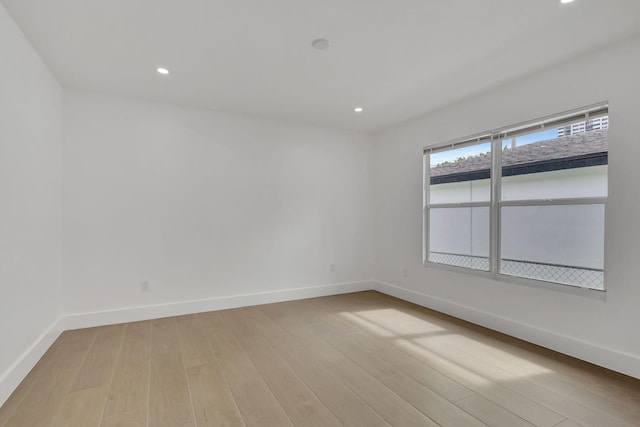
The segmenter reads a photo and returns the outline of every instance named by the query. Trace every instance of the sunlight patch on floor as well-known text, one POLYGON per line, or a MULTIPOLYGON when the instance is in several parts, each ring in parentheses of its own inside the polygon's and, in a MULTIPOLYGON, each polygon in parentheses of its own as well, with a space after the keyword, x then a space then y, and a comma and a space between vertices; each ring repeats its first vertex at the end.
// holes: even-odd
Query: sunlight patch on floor
POLYGON ((369 310, 353 312, 343 312, 339 314, 354 323, 362 327, 366 327, 379 332, 382 327, 385 331, 383 336, 400 336, 429 334, 446 331, 446 329, 418 318, 412 316, 408 316, 398 310, 392 309, 382 309, 378 310, 369 310), (404 316, 397 316, 402 313, 404 316))
POLYGON ((463 334, 451 334, 445 337, 442 337, 441 341, 450 346, 472 354, 477 353, 485 355, 490 355, 493 360, 504 369, 522 376, 535 375, 554 372, 554 371, 544 366, 534 362, 526 358, 515 355, 507 351, 485 343, 477 339, 471 338, 463 334))
POLYGON ((466 368, 450 361, 408 340, 400 339, 396 343, 397 346, 416 359, 422 362, 448 376, 453 375, 452 379, 456 380, 455 376, 459 376, 464 378, 464 380, 479 386, 488 386, 492 384, 490 381, 466 368))
POLYGON ((339 314, 340 316, 360 328, 368 332, 377 337, 382 338, 391 338, 397 336, 397 333, 390 330, 377 324, 377 322, 373 322, 361 317, 354 313, 344 312, 339 314))
POLYGON ((406 314, 399 310, 390 308, 367 310, 338 313, 341 317, 361 329, 377 337, 391 340, 395 345, 400 339, 422 348, 420 342, 424 340, 424 347, 429 348, 428 343, 448 346, 471 356, 475 353, 490 354, 498 363, 502 369, 522 377, 529 375, 538 375, 555 372, 553 370, 522 357, 513 354, 508 351, 491 346, 461 333, 452 331, 423 319, 406 314))

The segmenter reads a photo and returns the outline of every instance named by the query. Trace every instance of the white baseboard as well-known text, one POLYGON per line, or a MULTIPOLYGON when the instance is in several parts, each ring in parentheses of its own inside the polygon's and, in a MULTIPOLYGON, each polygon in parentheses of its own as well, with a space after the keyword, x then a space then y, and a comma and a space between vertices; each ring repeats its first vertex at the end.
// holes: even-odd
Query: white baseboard
POLYGON ((59 317, 44 333, 19 357, 15 363, 0 376, 0 405, 1 407, 4 403, 55 341, 63 331, 59 317))
POLYGON ((359 281, 355 282, 321 285, 317 286, 229 296, 148 306, 134 307, 114 310, 66 315, 62 319, 63 330, 69 330, 129 322, 196 313, 286 301, 355 292, 373 289, 376 283, 372 281, 359 281))
POLYGON ((480 325, 506 334, 577 358, 640 379, 640 358, 630 354, 625 353, 567 336, 478 310, 474 308, 406 289, 387 283, 376 281, 374 289, 382 293, 480 325))

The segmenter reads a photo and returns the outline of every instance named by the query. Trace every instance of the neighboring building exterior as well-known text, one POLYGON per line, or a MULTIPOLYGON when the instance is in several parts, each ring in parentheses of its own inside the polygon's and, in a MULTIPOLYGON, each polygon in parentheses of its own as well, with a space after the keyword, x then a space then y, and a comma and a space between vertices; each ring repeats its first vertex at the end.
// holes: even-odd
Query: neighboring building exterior
POLYGON ((608 129, 609 123, 609 116, 603 116, 605 117, 598 118, 583 122, 575 123, 569 126, 558 128, 558 137, 568 136, 587 131, 608 129))

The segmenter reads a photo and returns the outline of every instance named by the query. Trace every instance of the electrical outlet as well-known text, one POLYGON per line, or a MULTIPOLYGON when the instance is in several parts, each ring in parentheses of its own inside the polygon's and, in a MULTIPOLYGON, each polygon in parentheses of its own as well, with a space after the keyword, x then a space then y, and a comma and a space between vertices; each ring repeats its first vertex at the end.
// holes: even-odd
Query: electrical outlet
POLYGON ((148 280, 145 280, 141 282, 141 286, 140 288, 141 292, 148 292, 149 290, 150 284, 148 280))
POLYGON ((403 277, 408 278, 409 276, 408 270, 409 269, 405 268, 403 270, 403 277))
POLYGON ((329 268, 331 272, 335 272, 335 264, 331 263, 329 266, 329 268))

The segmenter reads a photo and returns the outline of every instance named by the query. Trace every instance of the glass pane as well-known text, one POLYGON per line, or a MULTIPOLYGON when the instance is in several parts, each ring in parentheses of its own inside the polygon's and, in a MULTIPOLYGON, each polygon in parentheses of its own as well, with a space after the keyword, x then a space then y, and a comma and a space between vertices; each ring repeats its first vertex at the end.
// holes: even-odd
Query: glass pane
POLYGON ((449 203, 489 202, 491 191, 490 187, 491 141, 483 141, 478 144, 430 154, 429 158, 430 198, 430 204, 449 203))
POLYGON ((604 231, 605 209, 604 205, 550 205, 545 206, 530 206, 502 207, 501 212, 501 250, 500 273, 510 275, 597 289, 604 290, 603 277, 604 255, 604 231))
POLYGON ((608 131, 608 116, 577 123, 565 127, 548 129, 502 141, 502 200, 520 200, 601 197, 607 197, 608 131))
POLYGON ((489 272, 489 207, 464 207, 462 208, 431 208, 429 212, 429 249, 428 260, 432 262, 470 268, 489 272))

